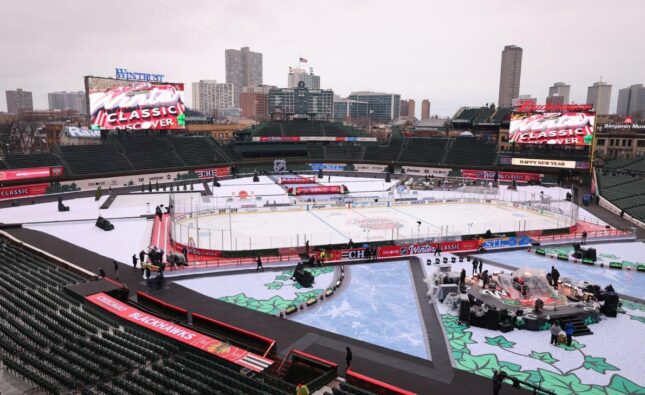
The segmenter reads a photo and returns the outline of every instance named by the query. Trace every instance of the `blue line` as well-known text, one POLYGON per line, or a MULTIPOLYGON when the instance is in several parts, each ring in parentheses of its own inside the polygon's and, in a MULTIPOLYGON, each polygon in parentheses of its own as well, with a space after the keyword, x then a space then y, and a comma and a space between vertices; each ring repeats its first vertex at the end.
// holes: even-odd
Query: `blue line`
POLYGON ((422 222, 423 223, 430 225, 438 229, 441 229, 441 227, 413 216, 409 214, 390 206, 389 208, 400 213, 409 217, 417 220, 422 222))
POLYGON ((309 210, 308 212, 326 225, 333 230, 343 237, 349 240, 349 237, 348 237, 333 226, 315 214, 314 214, 313 210, 309 210))

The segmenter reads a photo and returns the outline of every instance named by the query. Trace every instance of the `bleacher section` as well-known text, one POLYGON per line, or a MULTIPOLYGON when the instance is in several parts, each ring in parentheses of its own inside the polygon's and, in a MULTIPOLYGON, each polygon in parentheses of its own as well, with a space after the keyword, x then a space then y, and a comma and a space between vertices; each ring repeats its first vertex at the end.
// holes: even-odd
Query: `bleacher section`
POLYGON ((100 144, 98 145, 59 146, 60 152, 66 163, 68 172, 74 175, 84 175, 127 171, 134 170, 122 154, 119 154, 113 146, 109 144, 100 144))
POLYGON ((216 152, 209 139, 202 137, 174 137, 166 139, 176 153, 186 165, 190 166, 199 165, 203 165, 226 162, 224 156, 216 152))
POLYGON ((173 168, 185 166, 178 156, 170 149, 170 145, 163 138, 155 136, 144 136, 135 136, 117 137, 115 141, 123 150, 125 155, 134 168, 140 170, 150 169, 173 168))
POLYGON ((326 156, 328 160, 341 160, 358 161, 363 160, 364 152, 364 146, 348 145, 341 145, 343 146, 329 144, 325 148, 326 152, 326 156))
POLYGON ((282 122, 275 121, 264 124, 251 130, 252 134, 256 136, 268 136, 272 137, 285 136, 316 136, 339 137, 354 137, 365 136, 360 132, 350 127, 342 125, 341 123, 329 122, 322 122, 299 120, 294 120, 282 122))
POLYGON ((445 164, 468 166, 486 167, 495 165, 496 159, 496 144, 483 141, 470 137, 461 137, 455 139, 451 146, 451 148, 446 157, 445 164))
POLYGON ((510 122, 510 116, 513 110, 512 108, 497 108, 495 112, 491 118, 490 117, 490 122, 497 125, 507 124, 507 126, 510 122))
POLYGON ((9 154, 4 159, 7 168, 33 168, 38 167, 61 166, 61 161, 57 156, 47 153, 36 153, 32 154, 9 154))
POLYGON ((600 195, 625 212, 630 215, 641 221, 645 221, 645 178, 635 172, 630 175, 625 174, 625 168, 629 167, 636 168, 641 165, 642 159, 620 160, 613 161, 607 163, 604 170, 598 170, 596 173, 600 195))
POLYGON ((401 150, 404 140, 400 139, 392 140, 387 146, 373 144, 367 145, 365 151, 364 160, 369 161, 383 161, 392 162, 396 160, 400 154, 401 150))
POLYGON ((188 394, 210 393, 215 394, 294 394, 293 385, 260 374, 260 380, 240 375, 239 370, 228 362, 201 352, 186 349, 149 331, 134 327, 94 306, 72 296, 64 288, 86 280, 11 243, 0 240, 0 355, 4 368, 48 393, 123 394, 173 393, 188 394))
POLYGON ((249 144, 235 145, 233 148, 235 155, 241 158, 246 159, 271 158, 307 158, 308 156, 307 146, 304 144, 281 144, 259 143, 257 144, 249 144))
POLYGON ((403 150, 398 160, 402 162, 424 163, 437 164, 442 162, 446 152, 450 139, 436 138, 411 138, 406 140, 403 146, 403 150))

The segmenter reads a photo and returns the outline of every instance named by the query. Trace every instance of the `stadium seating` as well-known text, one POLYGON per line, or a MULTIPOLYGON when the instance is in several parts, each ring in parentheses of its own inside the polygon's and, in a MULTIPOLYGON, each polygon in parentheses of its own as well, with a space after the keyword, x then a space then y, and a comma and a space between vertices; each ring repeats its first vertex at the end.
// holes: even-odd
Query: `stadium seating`
POLYGON ((331 160, 345 160, 356 161, 363 160, 364 152, 364 147, 355 145, 340 145, 330 144, 325 147, 326 155, 326 159, 331 160))
POLYGON ((31 154, 9 154, 4 159, 7 168, 30 168, 37 167, 60 166, 61 162, 57 156, 47 153, 35 153, 31 154))
POLYGON ((389 144, 384 146, 375 144, 366 145, 365 150, 364 160, 369 161, 371 160, 376 161, 385 161, 390 162, 395 161, 399 157, 404 140, 400 139, 393 139, 389 144))
POLYGON ((605 163, 605 168, 596 172, 600 195, 609 201, 617 207, 637 219, 645 221, 645 191, 645 178, 641 169, 645 170, 645 158, 638 158, 634 159, 619 159, 605 163))
POLYGON ((97 145, 59 146, 60 152, 65 161, 69 173, 77 175, 84 175, 126 171, 133 170, 133 168, 123 155, 118 153, 112 145, 108 144, 101 144, 97 145))
POLYGON ((461 137, 455 139, 446 157, 445 164, 483 167, 495 165, 496 159, 496 144, 486 142, 470 137, 461 137))
POLYGON ((448 145, 451 140, 442 138, 410 138, 404 143, 403 150, 398 160, 402 162, 426 163, 435 164, 442 162, 448 145))
POLYGON ((210 164, 226 162, 224 155, 219 154, 211 144, 208 138, 200 137, 170 137, 166 139, 171 146, 184 163, 189 166, 210 164))
POLYGON ((143 136, 135 136, 117 137, 115 141, 123 150, 125 155, 134 168, 139 170, 169 168, 174 168, 186 166, 176 154, 171 150, 171 146, 165 139, 155 136, 143 136))
POLYGON ((294 394, 293 386, 276 378, 260 375, 262 381, 240 375, 239 368, 205 353, 184 349, 150 331, 133 327, 96 307, 72 296, 64 288, 87 280, 4 240, 0 240, 0 352, 4 368, 48 393, 119 394, 177 393, 186 394, 212 393, 217 394, 294 394))

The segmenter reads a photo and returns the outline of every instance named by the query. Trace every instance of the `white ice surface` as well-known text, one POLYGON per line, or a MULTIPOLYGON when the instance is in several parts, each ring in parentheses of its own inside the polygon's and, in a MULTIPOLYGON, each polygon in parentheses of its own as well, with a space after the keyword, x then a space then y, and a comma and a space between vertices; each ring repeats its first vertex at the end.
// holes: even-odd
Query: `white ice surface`
MULTIPOLYGON (((350 209, 333 209, 281 212, 244 213, 230 215, 230 227, 232 231, 232 246, 229 231, 229 215, 214 215, 200 216, 199 221, 200 236, 199 245, 203 248, 221 249, 223 240, 223 249, 250 249, 284 247, 303 245, 305 239, 310 240, 310 244, 345 243, 351 239, 355 242, 396 239, 405 239, 452 234, 482 233, 489 229, 494 232, 500 232, 517 230, 519 226, 526 230, 535 229, 554 228, 562 226, 561 221, 552 216, 539 214, 523 210, 489 204, 469 203, 438 204, 350 209), (416 222, 421 220, 421 227, 416 222)), ((185 241, 190 237, 196 240, 197 219, 184 219, 175 230, 176 237, 185 241)))
POLYGON ((32 205, 26 205, 15 207, 0 209, 0 222, 5 223, 22 223, 43 222, 60 221, 97 218, 99 214, 99 208, 108 197, 104 195, 99 201, 95 201, 93 197, 64 200, 63 204, 70 207, 70 211, 66 212, 58 212, 58 202, 51 202, 32 205))

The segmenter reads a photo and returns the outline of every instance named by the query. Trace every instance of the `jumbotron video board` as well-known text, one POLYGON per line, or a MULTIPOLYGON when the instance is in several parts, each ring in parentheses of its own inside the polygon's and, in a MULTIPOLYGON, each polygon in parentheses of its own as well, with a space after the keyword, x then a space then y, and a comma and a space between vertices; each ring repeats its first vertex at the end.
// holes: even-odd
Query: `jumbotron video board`
POLYGON ((178 83, 135 81, 110 78, 92 77, 87 76, 85 82, 91 119, 92 129, 111 130, 152 130, 185 129, 184 84, 178 83))
POLYGON ((591 145, 593 140, 595 113, 585 111, 566 112, 512 112, 509 131, 509 142, 519 144, 544 144, 570 146, 587 146, 591 145))

